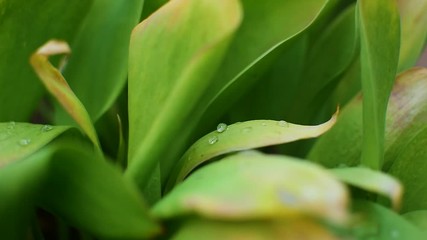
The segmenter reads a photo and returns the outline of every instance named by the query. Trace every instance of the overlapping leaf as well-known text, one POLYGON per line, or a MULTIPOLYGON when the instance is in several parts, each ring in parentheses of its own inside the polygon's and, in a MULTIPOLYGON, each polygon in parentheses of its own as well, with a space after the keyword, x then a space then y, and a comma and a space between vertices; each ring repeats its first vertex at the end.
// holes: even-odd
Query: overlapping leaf
POLYGON ((71 2, 66 0, 45 1, 33 0, 4 0, 0 2, 0 105, 0 122, 9 121, 28 121, 44 91, 28 63, 28 59, 35 49, 50 39, 53 38, 63 39, 69 42, 73 42, 74 36, 92 3, 92 0, 71 2))
POLYGON ((161 158, 164 164, 172 165, 166 159, 165 150, 181 141, 181 131, 192 118, 192 110, 207 89, 211 78, 220 63, 224 53, 233 34, 240 22, 241 16, 240 3, 236 0, 223 0, 219 1, 205 0, 175 0, 169 2, 134 29, 131 39, 130 48, 129 77, 129 154, 130 164, 127 172, 128 176, 136 180, 142 188, 147 184, 152 173, 161 158))
POLYGON ((181 181, 196 167, 209 160, 220 155, 232 152, 286 143, 303 139, 317 137, 330 129, 335 123, 338 112, 328 122, 315 126, 308 126, 293 124, 284 121, 262 120, 256 120, 237 123, 228 126, 224 124, 219 124, 217 130, 206 135, 193 144, 183 156, 171 174, 168 187, 172 187, 177 182, 181 181))
POLYGON ((214 240, 218 239, 227 240, 243 239, 252 240, 293 240, 297 239, 314 240, 329 240, 340 239, 336 237, 321 225, 313 220, 304 218, 292 221, 268 221, 264 222, 260 221, 240 222, 215 221, 202 219, 192 219, 185 222, 183 227, 171 238, 174 240, 180 240, 197 239, 214 240))
MULTIPOLYGON (((143 0, 128 0, 124 1, 108 0, 95 0, 82 27, 77 35, 75 43, 72 45, 73 53, 70 57, 68 62, 64 71, 64 75, 76 95, 85 106, 92 120, 95 121, 111 106, 125 85, 127 79, 129 42, 131 30, 138 23, 142 10, 143 0)), ((65 111, 58 109, 55 113, 56 122, 62 124, 70 118, 65 111)))
POLYGON ((47 89, 58 101, 83 130, 84 132, 94 144, 98 148, 100 148, 98 138, 90 117, 84 106, 75 95, 62 75, 49 61, 49 56, 59 54, 69 54, 71 50, 66 42, 51 40, 42 46, 31 56, 30 61, 35 71, 47 89))
POLYGON ((5 239, 25 239, 23 238, 12 238, 25 233, 24 229, 28 229, 28 220, 33 216, 34 206, 40 206, 46 208, 65 220, 70 224, 99 237, 111 239, 137 239, 149 236, 159 231, 158 227, 148 215, 144 203, 135 187, 124 179, 116 169, 100 159, 99 155, 81 148, 65 147, 69 143, 56 147, 49 147, 27 158, 0 169, 0 192, 2 196, 0 203, 0 213, 2 217, 0 221, 0 229, 5 239))
POLYGON ((358 24, 360 28, 361 46, 361 63, 363 102, 363 140, 362 163, 366 166, 375 169, 381 169, 383 162, 385 121, 387 104, 396 74, 399 57, 400 35, 400 23, 399 15, 395 1, 383 0, 374 1, 368 0, 360 0, 358 3, 358 24))
POLYGON ((243 152, 225 158, 219 161, 203 167, 188 177, 184 182, 177 186, 159 202, 153 207, 152 212, 155 216, 162 218, 169 218, 191 214, 195 214, 214 219, 231 219, 238 220, 296 218, 307 215, 316 216, 330 221, 341 223, 346 219, 348 198, 346 188, 329 173, 316 165, 311 163, 288 157, 276 155, 266 155, 256 152, 243 152))

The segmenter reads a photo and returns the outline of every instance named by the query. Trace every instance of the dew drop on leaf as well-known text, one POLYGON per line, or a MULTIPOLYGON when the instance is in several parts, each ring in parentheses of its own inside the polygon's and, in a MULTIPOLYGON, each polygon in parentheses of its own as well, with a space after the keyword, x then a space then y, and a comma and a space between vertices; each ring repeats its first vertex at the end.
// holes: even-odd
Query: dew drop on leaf
POLYGON ((228 128, 227 124, 223 123, 219 123, 217 127, 217 132, 221 133, 227 130, 227 126, 228 128))
POLYGON ((10 121, 12 122, 9 122, 9 124, 7 128, 10 129, 14 129, 16 124, 14 121, 10 121))
POLYGON ((41 132, 47 132, 53 129, 53 126, 49 125, 45 125, 41 128, 41 132))
POLYGON ((215 136, 210 137, 208 141, 209 145, 210 143, 211 145, 216 143, 217 141, 218 143, 218 137, 214 135, 215 136))
POLYGON ((30 144, 31 143, 31 139, 27 138, 19 140, 19 145, 24 146, 26 146, 30 144))
POLYGON ((279 126, 284 127, 289 127, 289 123, 283 120, 280 120, 278 123, 279 126))
POLYGON ((243 134, 244 133, 248 133, 252 131, 252 127, 246 127, 242 129, 243 134))

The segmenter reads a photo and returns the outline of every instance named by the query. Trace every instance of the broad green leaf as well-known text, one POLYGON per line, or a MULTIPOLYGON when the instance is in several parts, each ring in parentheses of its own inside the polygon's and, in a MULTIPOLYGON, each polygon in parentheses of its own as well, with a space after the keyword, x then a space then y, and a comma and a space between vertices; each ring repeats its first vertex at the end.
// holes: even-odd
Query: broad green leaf
POLYGON ((237 123, 228 126, 222 123, 218 125, 217 130, 206 135, 192 145, 183 156, 171 174, 168 186, 170 188, 177 183, 181 182, 190 172, 203 163, 220 155, 233 152, 274 145, 286 143, 304 139, 317 137, 330 129, 335 123, 338 112, 327 122, 316 126, 308 126, 293 124, 284 121, 262 120, 255 120, 237 123))
POLYGON ((399 71, 405 70, 413 66, 417 61, 424 48, 425 42, 427 38, 427 2, 423 0, 397 0, 399 10, 401 18, 401 46, 399 60, 399 71))
POLYGON ((28 121, 32 113, 37 106, 40 99, 44 91, 32 69, 28 63, 28 59, 34 50, 47 41, 52 38, 63 39, 72 43, 75 34, 81 22, 85 17, 88 9, 92 5, 92 0, 71 2, 67 0, 44 1, 34 0, 1 0, 0 5, 0 102, 0 122, 11 121, 28 121))
POLYGON ((192 111, 195 105, 203 95, 211 81, 211 78, 221 61, 229 42, 241 19, 241 10, 238 0, 174 0, 169 2, 135 28, 131 37, 129 68, 129 166, 127 175, 137 181, 141 188, 145 187, 160 158, 164 163, 172 159, 166 159, 165 150, 180 141, 181 131, 192 118, 192 111))
POLYGON ((284 1, 270 0, 266 1, 261 5, 257 0, 244 0, 242 2, 245 16, 241 26, 220 69, 216 75, 210 90, 199 105, 198 109, 203 115, 199 128, 203 129, 203 125, 217 121, 218 117, 225 113, 229 106, 237 100, 258 81, 264 82, 260 75, 268 71, 271 64, 273 64, 280 55, 281 52, 292 45, 291 40, 305 32, 307 28, 313 24, 317 18, 327 7, 329 3, 335 4, 335 1, 320 0, 311 0, 302 2, 294 0, 290 1, 284 1))
POLYGON ((332 234, 320 224, 308 218, 303 218, 298 220, 286 221, 253 221, 247 222, 217 221, 202 219, 195 219, 187 220, 184 224, 171 239, 176 240, 200 239, 209 240, 215 240, 219 239, 224 240, 234 240, 238 239, 253 240, 303 240, 328 240, 339 239, 332 234))
POLYGON ((427 129, 425 126, 425 119, 424 121, 424 127, 418 134, 414 134, 413 138, 409 142, 405 143, 405 147, 400 153, 389 170, 389 173, 396 177, 401 181, 405 188, 405 193, 403 197, 403 203, 402 212, 427 209, 427 185, 425 172, 427 171, 427 153, 426 149, 427 139, 427 129))
POLYGON ((59 126, 43 125, 24 123, 8 122, 10 123, 0 123, 0 168, 9 163, 23 158, 35 152, 64 132, 71 128, 67 126, 59 126))
POLYGON ((45 148, 27 158, 0 169, 0 190, 2 197, 0 204, 0 210, 17 212, 20 216, 11 216, 11 219, 1 217, 0 222, 0 230, 8 232, 6 228, 15 226, 8 222, 21 223, 13 221, 18 218, 24 219, 32 215, 36 205, 47 209, 66 221, 67 223, 98 237, 110 239, 138 239, 150 236, 157 232, 159 228, 148 215, 145 205, 134 185, 124 180, 119 171, 104 161, 95 153, 91 149, 75 148, 69 143, 53 147, 45 148), (26 204, 22 206, 17 205, 15 201, 26 204))
POLYGON ((427 210, 416 210, 418 211, 414 211, 408 212, 402 215, 404 218, 419 228, 424 231, 427 231, 427 210))
MULTIPOLYGON (((92 120, 96 121, 113 103, 126 84, 128 67, 128 59, 129 43, 131 31, 139 21, 144 0, 128 0, 124 1, 110 0, 95 0, 82 27, 79 32, 73 45, 71 45, 73 53, 70 57, 63 74, 76 95, 85 106, 92 120)), ((62 123, 66 121, 69 117, 65 111, 59 110, 55 112, 56 116, 56 122, 62 123)))
POLYGON ((30 58, 30 62, 40 79, 47 89, 58 101, 64 108, 83 130, 84 132, 98 149, 100 146, 96 132, 89 115, 84 106, 75 95, 62 75, 49 61, 49 56, 60 54, 69 54, 71 51, 67 43, 62 41, 51 40, 40 47, 30 58))
POLYGON ((383 165, 385 121, 388 99, 394 82, 399 56, 400 34, 400 22, 399 15, 395 1, 385 0, 360 0, 358 3, 358 24, 360 29, 361 47, 361 72, 363 99, 363 139, 362 164, 373 169, 379 170, 383 165))
POLYGON ((403 191, 403 187, 398 180, 384 173, 367 168, 359 167, 354 167, 350 168, 342 168, 332 169, 331 172, 340 180, 346 183, 360 188, 369 191, 387 196, 391 201, 394 209, 399 209, 401 204, 401 200, 403 191))
POLYGON ((359 46, 358 37, 355 20, 355 5, 351 5, 344 11, 326 28, 321 36, 317 38, 310 48, 305 65, 306 66, 299 82, 299 87, 293 101, 293 109, 288 111, 292 120, 306 123, 313 122, 312 118, 317 115, 319 110, 326 100, 330 93, 324 90, 328 88, 333 89, 330 85, 334 85, 337 79, 350 65, 354 58, 359 46))
POLYGON ((420 240, 425 239, 425 235, 418 229, 403 217, 378 204, 366 201, 357 201, 354 203, 355 213, 360 216, 360 222, 355 224, 353 237, 363 240, 367 239, 390 240, 420 240))
MULTIPOLYGON (((396 158, 409 141, 425 126, 425 120, 427 116, 427 69, 421 68, 414 68, 400 74, 397 78, 390 97, 387 110, 385 136, 385 157, 383 167, 385 171, 392 165, 396 158)), ((360 159, 362 148, 362 100, 359 94, 343 109, 334 127, 328 132, 321 136, 312 149, 308 157, 308 159, 318 162, 328 167, 336 167, 342 164, 349 166, 354 166, 360 164, 360 159)))
POLYGON ((160 218, 170 218, 184 215, 195 214, 205 217, 216 219, 228 219, 238 220, 297 218, 306 215, 311 215, 334 222, 339 223, 346 219, 346 210, 348 201, 346 188, 327 171, 314 164, 297 159, 278 155, 266 155, 256 152, 241 152, 203 167, 188 177, 185 181, 178 185, 152 208, 153 215, 160 218))

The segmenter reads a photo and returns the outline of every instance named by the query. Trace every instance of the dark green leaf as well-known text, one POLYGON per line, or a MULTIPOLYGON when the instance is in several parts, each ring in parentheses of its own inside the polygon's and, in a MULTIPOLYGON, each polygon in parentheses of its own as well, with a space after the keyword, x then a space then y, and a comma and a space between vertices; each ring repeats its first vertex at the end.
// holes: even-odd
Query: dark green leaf
POLYGON ((85 18, 87 11, 91 6, 92 0, 80 1, 57 0, 53 1, 25 0, 2 0, 0 4, 0 102, 0 122, 9 121, 28 121, 38 102, 44 91, 36 76, 28 63, 31 54, 41 45, 51 38, 63 39, 71 43, 82 20, 85 18))
POLYGON ((157 226, 148 215, 144 204, 135 186, 124 180, 119 171, 108 164, 95 153, 82 148, 64 147, 72 145, 68 143, 59 147, 48 147, 29 157, 0 169, 0 190, 2 194, 0 227, 1 232, 9 232, 8 226, 17 229, 17 223, 22 227, 20 219, 26 219, 33 214, 33 206, 41 206, 51 211, 56 215, 64 219, 70 224, 99 237, 111 239, 135 239, 150 236, 159 230, 157 226), (6 218, 2 216, 9 216, 12 218, 6 218), (16 203, 26 204, 21 206, 16 203), (16 212, 16 216, 10 214, 16 212))
POLYGON ((385 0, 360 0, 358 3, 358 23, 360 28, 361 46, 361 64, 362 80, 363 102, 363 139, 362 164, 373 169, 380 169, 383 163, 385 120, 388 99, 394 82, 399 56, 400 34, 400 22, 399 15, 395 1, 385 0))
MULTIPOLYGON (((123 1, 111 0, 95 0, 93 5, 86 18, 82 28, 77 35, 75 43, 71 45, 73 53, 70 57, 65 69, 64 75, 74 92, 84 105, 93 121, 98 120, 101 115, 111 106, 125 85, 127 77, 129 43, 131 31, 138 23, 142 9, 143 0, 127 0, 123 1)), ((69 118, 66 112, 60 110, 55 112, 57 122, 61 123, 65 122, 69 118)))

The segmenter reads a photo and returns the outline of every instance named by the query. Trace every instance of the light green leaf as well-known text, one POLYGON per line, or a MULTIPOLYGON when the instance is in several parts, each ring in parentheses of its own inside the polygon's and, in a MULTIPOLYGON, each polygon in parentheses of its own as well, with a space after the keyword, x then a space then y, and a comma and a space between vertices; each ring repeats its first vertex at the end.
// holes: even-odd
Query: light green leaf
POLYGON ((37 105, 44 91, 28 63, 28 59, 34 50, 47 41, 52 38, 63 39, 72 43, 75 34, 81 22, 85 17, 92 3, 92 0, 80 1, 57 0, 53 1, 25 0, 1 0, 0 5, 0 105, 0 122, 11 121, 28 121, 30 117, 37 105))
POLYGON ((335 123, 338 112, 327 122, 316 126, 308 126, 293 124, 284 121, 262 120, 256 120, 237 123, 228 126, 225 124, 219 124, 217 130, 206 135, 193 144, 182 157, 173 171, 169 180, 168 189, 180 182, 193 170, 198 166, 207 161, 222 154, 244 150, 286 143, 303 139, 312 138, 317 137, 330 129, 335 123))
POLYGON ((131 39, 130 48, 129 75, 129 166, 127 176, 137 181, 142 189, 147 183, 160 158, 163 164, 172 165, 172 159, 166 159, 165 149, 179 142, 181 131, 192 118, 193 108, 203 95, 210 83, 211 78, 221 61, 229 42, 241 19, 241 10, 238 0, 171 0, 134 29, 131 39))
POLYGON ((332 169, 331 172, 340 180, 346 183, 360 188, 369 191, 387 196, 391 201, 394 209, 399 209, 401 204, 401 200, 403 191, 403 187, 399 181, 389 175, 385 174, 381 172, 375 171, 368 168, 358 167, 353 167, 351 168, 344 168, 332 169))
POLYGON ((243 222, 219 221, 215 221, 203 219, 193 219, 187 220, 181 228, 171 239, 176 240, 200 239, 209 240, 215 240, 219 239, 224 240, 234 240, 238 239, 255 240, 294 240, 298 239, 311 240, 337 240, 340 238, 337 238, 320 224, 309 218, 300 219, 291 221, 249 221, 243 222))
POLYGON ((380 205, 366 201, 356 201, 354 205, 355 207, 355 214, 360 215, 360 222, 355 224, 354 228, 355 232, 354 236, 358 239, 362 239, 395 240, 420 240, 425 239, 425 235, 418 229, 401 216, 380 205))
POLYGON ((425 232, 426 230, 427 232, 427 210, 415 210, 417 211, 408 212, 402 215, 404 218, 419 228, 425 232))
MULTIPOLYGON (((21 161, 10 164, 0 170, 0 191, 2 198, 0 205, 2 216, 0 220, 0 231, 9 233, 8 227, 15 229, 16 224, 20 224, 19 219, 28 219, 33 213, 35 206, 43 207, 63 219, 69 224, 94 235, 105 239, 138 239, 150 236, 159 231, 158 227, 148 215, 145 205, 140 196, 138 191, 134 185, 124 180, 119 171, 106 162, 90 149, 76 148, 69 143, 64 143, 55 147, 49 147, 42 150, 21 161), (5 215, 12 218, 4 218, 4 211, 16 212, 20 215, 5 215), (16 203, 24 203, 23 207, 16 203)), ((25 232, 25 226, 19 230, 25 232)))
POLYGON ((83 130, 83 131, 99 150, 100 146, 96 132, 89 115, 84 106, 75 95, 62 75, 49 61, 49 56, 60 54, 69 54, 71 51, 67 43, 62 41, 51 40, 39 48, 30 58, 30 62, 40 79, 47 89, 58 101, 64 108, 83 130))
POLYGON ((35 152, 50 142, 61 134, 70 129, 68 126, 58 126, 42 125, 25 123, 8 122, 10 123, 0 123, 0 168, 9 163, 23 158, 35 152))
POLYGON ((395 1, 385 0, 360 0, 358 3, 358 23, 360 28, 361 46, 361 61, 363 104, 363 139, 362 164, 373 169, 377 170, 381 168, 383 163, 385 120, 388 99, 394 82, 399 56, 400 34, 400 22, 399 15, 395 1))
POLYGON ((348 201, 346 188, 329 173, 316 165, 312 163, 289 157, 277 155, 266 155, 256 152, 241 152, 205 166, 198 170, 175 188, 152 208, 153 215, 160 218, 169 218, 191 214, 195 214, 214 219, 229 219, 238 220, 298 218, 302 216, 309 215, 339 223, 346 219, 346 210, 348 201))
POLYGON ((427 38, 427 2, 423 0, 397 0, 397 2, 401 18, 401 44, 399 60, 399 71, 405 70, 415 65, 418 59, 424 48, 425 42, 427 38))
MULTIPOLYGON (((139 21, 144 0, 128 0, 124 1, 110 0, 95 0, 82 27, 77 35, 75 43, 71 45, 73 53, 70 57, 63 74, 76 95, 85 106, 92 120, 95 121, 111 106, 122 90, 126 83, 127 78, 129 43, 131 31, 139 21)), ((66 122, 69 117, 66 112, 59 109, 55 112, 56 122, 62 123, 66 122)))

